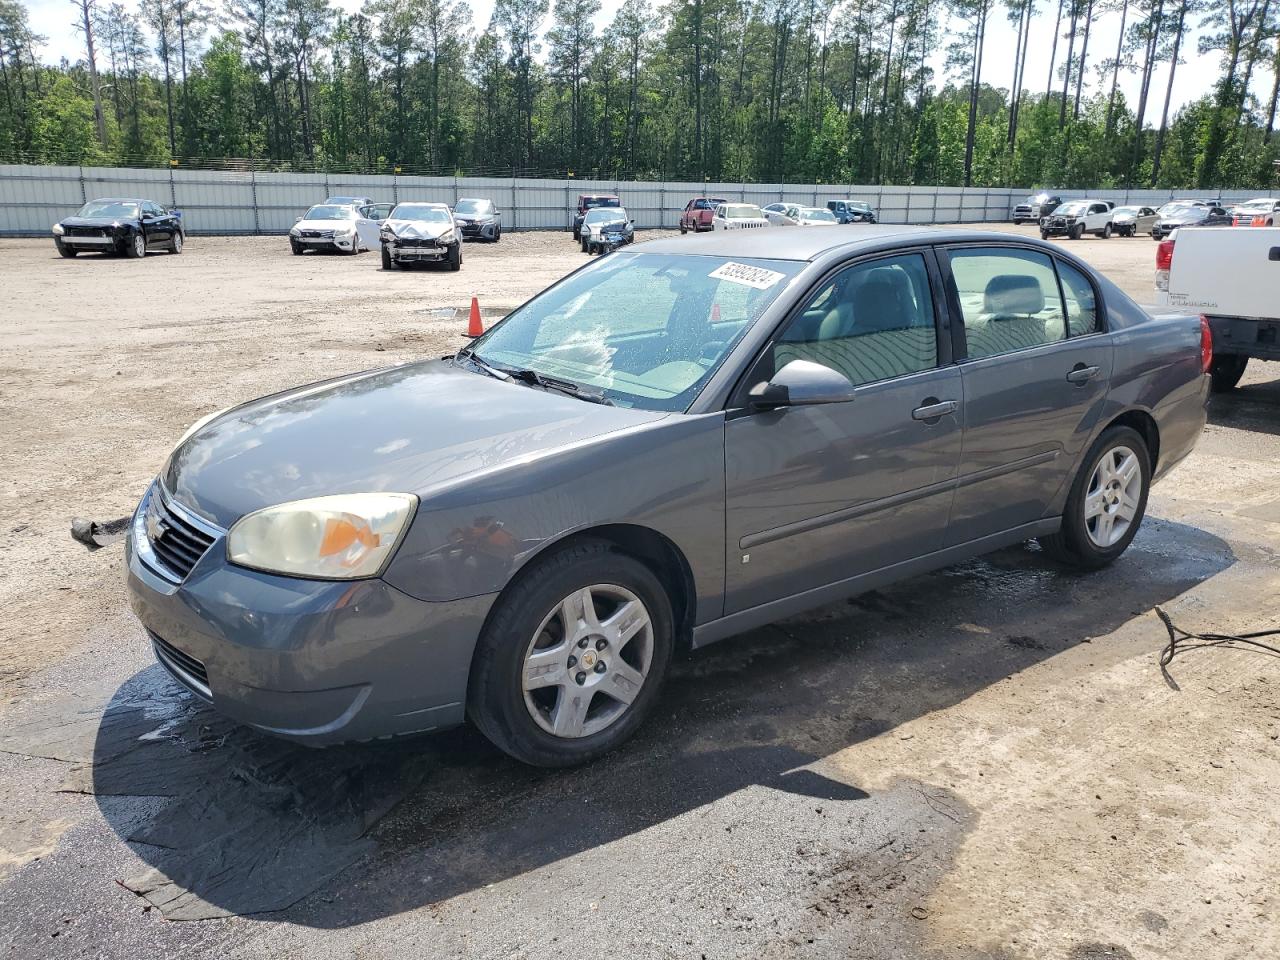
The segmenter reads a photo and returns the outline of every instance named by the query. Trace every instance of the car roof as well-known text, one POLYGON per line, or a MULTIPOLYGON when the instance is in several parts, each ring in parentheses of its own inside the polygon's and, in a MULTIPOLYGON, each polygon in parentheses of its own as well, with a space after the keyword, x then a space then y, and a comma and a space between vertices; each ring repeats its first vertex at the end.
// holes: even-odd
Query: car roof
POLYGON ((132 203, 155 202, 144 198, 132 197, 101 197, 85 202, 127 202, 132 203))
POLYGON ((466 197, 458 197, 456 202, 460 203, 465 201, 482 202, 486 202, 490 203, 494 201, 488 198, 466 197))
POLYGON ((448 210, 448 205, 442 202, 426 201, 408 199, 396 202, 396 206, 407 204, 411 204, 417 206, 423 206, 436 207, 448 210))
POLYGON ((650 240, 635 248, 637 253, 678 254, 803 261, 813 261, 837 250, 852 255, 916 243, 923 244, 969 242, 987 242, 1005 246, 1031 243, 1050 249, 1051 245, 1005 233, 907 225, 866 225, 853 233, 842 230, 812 230, 781 227, 767 230, 728 231, 650 240))

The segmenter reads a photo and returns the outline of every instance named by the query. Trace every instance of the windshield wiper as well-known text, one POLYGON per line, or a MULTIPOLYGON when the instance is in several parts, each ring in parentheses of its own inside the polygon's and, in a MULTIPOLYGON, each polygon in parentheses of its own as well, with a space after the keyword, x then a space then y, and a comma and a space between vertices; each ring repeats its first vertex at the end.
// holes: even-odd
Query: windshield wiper
POLYGON ((613 402, 602 393, 585 390, 578 384, 546 375, 531 369, 516 369, 502 368, 510 379, 563 393, 585 401, 613 406, 613 402))
POLYGON ((589 402, 607 405, 614 405, 612 401, 602 393, 583 389, 580 385, 543 374, 531 369, 509 368, 492 364, 480 358, 471 347, 466 347, 455 355, 455 360, 466 360, 488 375, 501 380, 519 382, 562 393, 589 402))

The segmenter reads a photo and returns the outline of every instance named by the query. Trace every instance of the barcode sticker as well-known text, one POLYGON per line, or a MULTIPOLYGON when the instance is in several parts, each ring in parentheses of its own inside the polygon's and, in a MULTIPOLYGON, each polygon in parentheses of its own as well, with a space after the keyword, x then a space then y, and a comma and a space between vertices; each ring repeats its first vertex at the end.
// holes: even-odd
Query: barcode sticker
POLYGON ((763 268, 735 262, 727 262, 709 274, 710 277, 762 290, 768 289, 784 278, 784 274, 763 268))

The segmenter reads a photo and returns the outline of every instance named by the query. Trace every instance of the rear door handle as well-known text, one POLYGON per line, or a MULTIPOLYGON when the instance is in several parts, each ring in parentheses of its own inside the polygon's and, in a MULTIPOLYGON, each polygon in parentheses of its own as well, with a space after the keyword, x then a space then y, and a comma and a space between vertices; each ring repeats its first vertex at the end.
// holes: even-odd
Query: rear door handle
POLYGON ((940 401, 936 398, 930 397, 925 400, 923 405, 914 409, 912 413, 912 419, 919 421, 934 421, 944 416, 954 413, 958 407, 958 402, 954 400, 940 401))
POLYGON ((1078 364, 1066 375, 1066 379, 1073 384, 1083 385, 1096 376, 1100 368, 1097 366, 1087 366, 1083 364, 1078 364))

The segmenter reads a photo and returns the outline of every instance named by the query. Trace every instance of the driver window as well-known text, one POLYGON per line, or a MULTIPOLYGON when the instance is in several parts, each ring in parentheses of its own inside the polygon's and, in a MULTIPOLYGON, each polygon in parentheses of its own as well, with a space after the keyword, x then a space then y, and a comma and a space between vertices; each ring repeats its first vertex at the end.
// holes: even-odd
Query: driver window
POLYGON ((819 363, 840 373, 856 386, 930 369, 938 365, 935 320, 927 268, 920 253, 875 260, 845 269, 823 285, 772 346, 774 372, 793 360, 801 359, 819 363))

